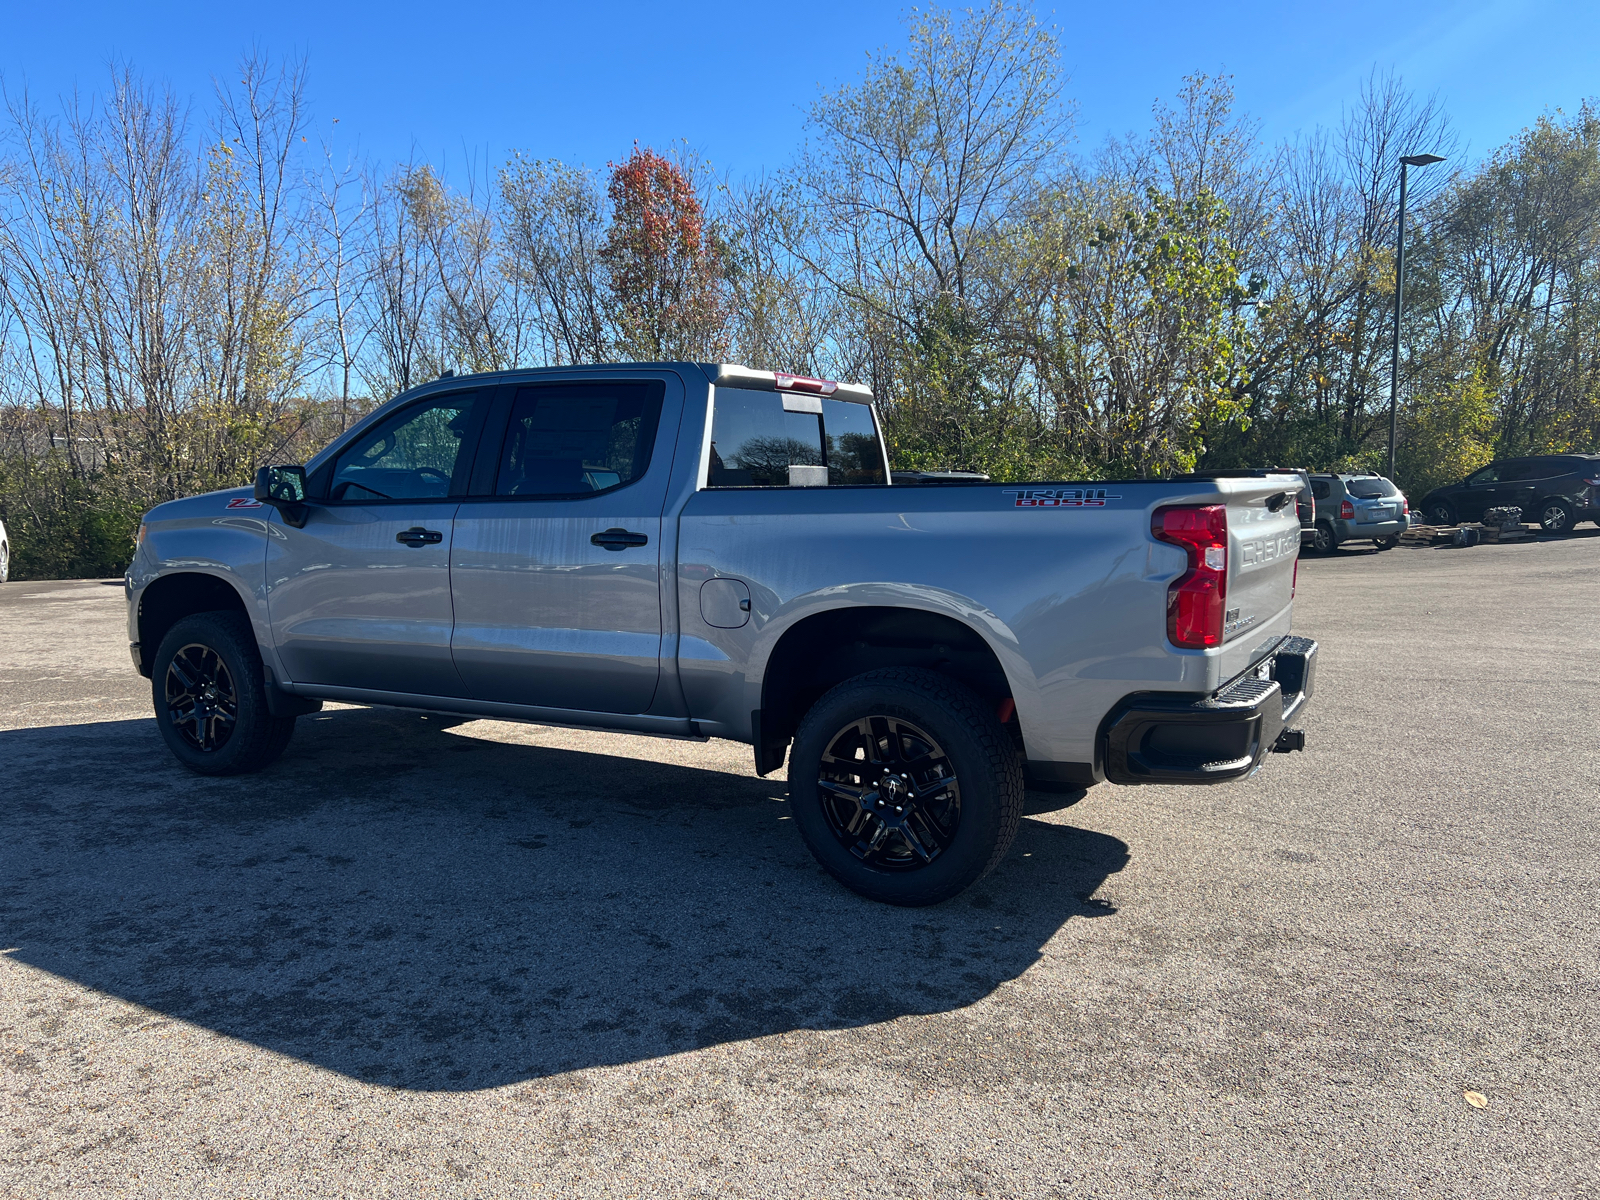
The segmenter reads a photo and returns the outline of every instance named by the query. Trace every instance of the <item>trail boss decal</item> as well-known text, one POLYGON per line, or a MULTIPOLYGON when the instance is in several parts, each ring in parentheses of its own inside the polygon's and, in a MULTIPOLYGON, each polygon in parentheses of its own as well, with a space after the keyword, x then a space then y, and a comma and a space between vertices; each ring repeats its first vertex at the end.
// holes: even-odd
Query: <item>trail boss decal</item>
POLYGON ((239 497, 230 500, 226 506, 227 510, 246 509, 253 509, 263 507, 263 502, 254 499, 249 497, 239 497))
POLYGON ((1015 497, 1014 507, 1063 508, 1105 507, 1109 500, 1121 499, 1121 495, 1109 495, 1105 489, 1085 488, 1042 488, 1038 489, 1006 490, 1002 494, 1015 497))

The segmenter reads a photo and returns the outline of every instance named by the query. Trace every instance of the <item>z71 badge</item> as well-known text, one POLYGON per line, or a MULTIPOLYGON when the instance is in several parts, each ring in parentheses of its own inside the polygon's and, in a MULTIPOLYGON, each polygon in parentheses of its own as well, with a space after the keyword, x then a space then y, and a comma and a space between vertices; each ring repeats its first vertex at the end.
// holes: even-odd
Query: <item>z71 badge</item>
POLYGON ((261 508, 263 506, 262 502, 249 497, 237 497, 230 500, 226 506, 228 510, 261 508))
POLYGON ((1110 495, 1105 489, 1085 488, 1034 488, 1036 489, 1006 490, 1002 494, 1014 497, 1014 507, 1067 508, 1104 507, 1109 500, 1121 499, 1121 495, 1110 495))

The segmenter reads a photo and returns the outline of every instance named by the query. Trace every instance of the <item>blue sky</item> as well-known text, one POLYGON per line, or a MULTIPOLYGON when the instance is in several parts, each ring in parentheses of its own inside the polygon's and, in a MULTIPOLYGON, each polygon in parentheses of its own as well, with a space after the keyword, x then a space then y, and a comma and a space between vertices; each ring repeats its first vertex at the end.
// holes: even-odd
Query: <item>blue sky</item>
MULTIPOLYGON (((25 4, 11 0, 0 23, 0 72, 13 93, 24 83, 37 99, 102 87, 110 60, 126 60, 206 107, 214 74, 228 74, 248 46, 309 57, 314 130, 337 133, 343 146, 385 161, 415 154, 458 169, 468 161, 499 163, 511 148, 593 166, 624 157, 634 140, 659 146, 685 138, 719 168, 740 174, 783 166, 801 137, 804 108, 816 95, 858 76, 868 51, 901 42, 905 5, 867 0, 759 4, 708 0, 697 4, 583 3, 338 3, 102 3, 77 0, 25 4)), ((1304 3, 1208 5, 1157 0, 1137 4, 1100 2, 1037 7, 1040 18, 1059 27, 1069 93, 1079 104, 1078 144, 1089 149, 1110 133, 1145 129, 1153 100, 1172 96, 1182 75, 1197 70, 1233 73, 1241 107, 1260 119, 1269 141, 1335 121, 1373 65, 1398 71, 1415 91, 1439 93, 1475 156, 1505 140, 1548 107, 1574 109, 1584 95, 1600 95, 1600 3, 1571 0, 1304 3)))

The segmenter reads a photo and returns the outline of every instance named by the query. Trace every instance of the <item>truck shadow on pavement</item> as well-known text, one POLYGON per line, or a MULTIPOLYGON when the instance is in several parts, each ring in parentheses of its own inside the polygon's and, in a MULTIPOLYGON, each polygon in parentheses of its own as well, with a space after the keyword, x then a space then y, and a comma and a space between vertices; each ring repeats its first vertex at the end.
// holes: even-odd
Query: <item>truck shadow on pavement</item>
POLYGON ((1 732, 0 934, 15 960, 152 1010, 369 1082, 420 1090, 469 1090, 799 1029, 851 1027, 968 1006, 1026 970, 1066 920, 1116 912, 1093 893, 1127 862, 1127 846, 1109 836, 1030 818, 1002 868, 968 893, 934 909, 899 910, 858 899, 820 872, 791 826, 783 783, 694 767, 458 736, 444 719, 375 710, 340 710, 303 721, 285 758, 262 776, 200 780, 173 764, 149 719, 1 732))

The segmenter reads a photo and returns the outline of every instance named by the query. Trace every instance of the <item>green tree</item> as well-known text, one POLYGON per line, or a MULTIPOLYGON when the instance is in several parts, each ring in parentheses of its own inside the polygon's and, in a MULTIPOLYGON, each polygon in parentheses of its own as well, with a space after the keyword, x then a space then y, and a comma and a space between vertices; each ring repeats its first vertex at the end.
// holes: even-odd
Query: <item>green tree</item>
POLYGON ((1404 413, 1396 459, 1396 482, 1415 500, 1443 484, 1458 482, 1493 459, 1496 420, 1490 390, 1479 372, 1462 381, 1448 383, 1407 403, 1404 413))
POLYGON ((1254 287, 1240 277, 1239 255, 1228 238, 1230 214, 1215 195, 1202 187, 1191 199, 1179 200, 1150 187, 1139 204, 1102 193, 1066 197, 1053 231, 1060 263, 1038 360, 1058 398, 1062 420, 1093 445, 1095 456, 1116 473, 1192 469, 1211 437, 1248 421, 1241 395, 1249 383, 1248 364, 1256 352, 1254 334, 1245 314, 1254 287))

